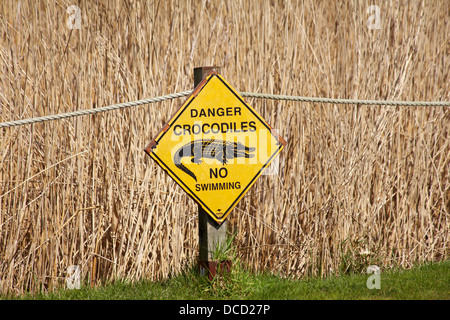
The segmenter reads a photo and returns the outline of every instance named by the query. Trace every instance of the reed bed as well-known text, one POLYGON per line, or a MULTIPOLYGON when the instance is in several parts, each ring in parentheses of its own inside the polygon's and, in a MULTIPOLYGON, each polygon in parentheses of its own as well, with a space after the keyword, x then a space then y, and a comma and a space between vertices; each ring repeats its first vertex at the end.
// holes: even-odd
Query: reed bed
MULTIPOLYGON (((341 98, 449 101, 450 5, 448 1, 232 1, 51 1, 6 1, 0 1, 0 122, 97 107, 192 89, 194 66, 221 65, 222 74, 239 91, 341 98), (81 29, 68 29, 66 8, 75 3, 81 9, 81 29), (367 8, 374 4, 380 6, 380 29, 369 29, 367 8)), ((254 271, 268 270, 289 277, 319 276, 364 271, 369 263, 385 268, 396 266, 408 268, 420 261, 439 261, 449 259, 450 221, 450 109, 446 107, 403 107, 317 104, 247 99, 289 143, 280 156, 278 175, 262 176, 229 216, 230 230, 236 233, 235 244, 244 262, 254 271)), ((116 279, 163 279, 178 272, 195 261, 198 253, 197 205, 142 151, 181 103, 179 99, 95 115, 0 129, 0 293, 50 291, 64 285, 70 265, 79 265, 83 281, 93 285, 116 279)))

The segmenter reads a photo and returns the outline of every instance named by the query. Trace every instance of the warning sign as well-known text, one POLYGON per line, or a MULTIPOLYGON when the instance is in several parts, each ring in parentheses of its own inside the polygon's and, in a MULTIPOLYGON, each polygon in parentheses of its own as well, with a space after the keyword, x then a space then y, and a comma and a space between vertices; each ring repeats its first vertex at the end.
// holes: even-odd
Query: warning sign
POLYGON ((216 222, 222 223, 234 207, 249 189, 264 170, 283 148, 287 144, 236 91, 225 80, 222 76, 215 72, 211 72, 197 87, 194 91, 152 142, 146 147, 145 151, 196 201, 201 205, 216 222))

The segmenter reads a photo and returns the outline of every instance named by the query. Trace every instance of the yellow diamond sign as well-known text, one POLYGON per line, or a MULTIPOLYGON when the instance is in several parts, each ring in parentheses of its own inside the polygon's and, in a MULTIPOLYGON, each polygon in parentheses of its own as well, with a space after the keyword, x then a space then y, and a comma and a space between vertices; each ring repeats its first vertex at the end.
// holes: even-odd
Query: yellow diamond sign
POLYGON ((197 87, 150 144, 144 150, 218 223, 222 223, 234 207, 255 182, 262 172, 280 152, 286 143, 242 97, 218 72, 211 72, 197 87))

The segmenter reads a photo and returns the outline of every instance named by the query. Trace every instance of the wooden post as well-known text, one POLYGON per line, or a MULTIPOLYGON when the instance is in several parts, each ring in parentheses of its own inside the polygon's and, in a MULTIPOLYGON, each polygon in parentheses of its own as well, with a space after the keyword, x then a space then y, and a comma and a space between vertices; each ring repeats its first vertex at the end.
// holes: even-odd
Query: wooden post
MULTIPOLYGON (((198 204, 198 218, 199 223, 198 227, 199 231, 199 260, 198 258, 200 274, 208 276, 210 280, 215 277, 218 272, 227 271, 231 268, 231 261, 214 261, 213 253, 219 246, 223 246, 227 240, 227 226, 228 224, 226 220, 220 225, 198 204), (221 270, 217 270, 219 266, 221 270)), ((210 66, 212 67, 202 67, 194 68, 194 88, 213 70, 220 72, 220 67, 210 66)))

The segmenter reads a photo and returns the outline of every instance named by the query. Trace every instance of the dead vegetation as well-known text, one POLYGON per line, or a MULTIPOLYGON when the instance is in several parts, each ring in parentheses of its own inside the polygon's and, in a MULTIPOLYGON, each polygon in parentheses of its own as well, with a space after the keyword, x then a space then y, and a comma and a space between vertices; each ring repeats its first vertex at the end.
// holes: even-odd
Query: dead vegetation
MULTIPOLYGON (((69 1, 11 1, 0 1, 0 122, 96 107, 192 89, 194 66, 221 65, 223 76, 239 91, 342 98, 442 101, 449 101, 450 5, 448 1, 369 2, 355 1, 147 1, 76 1, 81 10, 81 30, 67 28, 69 1), (366 8, 373 4, 380 5, 381 29, 368 30, 366 8)), ((417 262, 448 259, 450 234, 450 109, 446 107, 400 107, 296 103, 252 99, 248 100, 289 143, 281 155, 278 175, 261 177, 228 218, 236 235, 235 242, 243 260, 255 270, 267 269, 294 277, 356 271, 368 263, 407 267, 417 262)), ((0 292, 51 290, 64 283, 69 265, 79 265, 83 279, 94 285, 103 279, 161 279, 177 272, 197 258, 197 206, 142 150, 183 101, 178 100, 88 116, 0 129, 0 292)))

